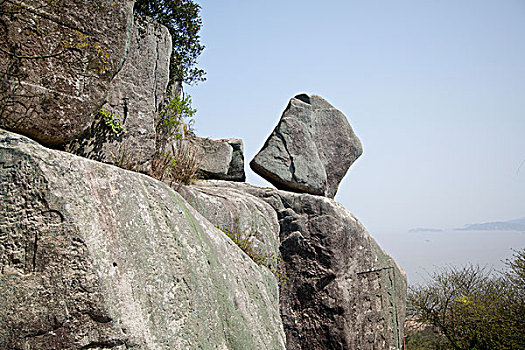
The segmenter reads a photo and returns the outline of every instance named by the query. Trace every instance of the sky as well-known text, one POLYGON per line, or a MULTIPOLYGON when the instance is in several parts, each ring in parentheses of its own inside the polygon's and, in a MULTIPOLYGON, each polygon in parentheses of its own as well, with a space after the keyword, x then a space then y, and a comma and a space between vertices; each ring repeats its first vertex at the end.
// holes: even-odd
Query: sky
MULTIPOLYGON (((199 60, 199 66, 207 71, 207 81, 184 89, 191 95, 196 109, 195 130, 198 136, 215 139, 235 137, 244 141, 247 182, 259 186, 272 186, 249 169, 248 163, 260 149, 278 121, 290 98, 302 92, 320 95, 345 114, 363 145, 364 153, 353 165, 340 185, 336 199, 359 218, 387 252, 399 233, 415 227, 454 228, 467 224, 525 217, 525 0, 333 0, 315 1, 277 0, 255 1, 227 0, 200 0, 202 21, 201 40, 206 47, 199 60)), ((517 244, 525 248, 525 235, 521 235, 517 244)), ((395 258, 405 253, 396 250, 395 258)))

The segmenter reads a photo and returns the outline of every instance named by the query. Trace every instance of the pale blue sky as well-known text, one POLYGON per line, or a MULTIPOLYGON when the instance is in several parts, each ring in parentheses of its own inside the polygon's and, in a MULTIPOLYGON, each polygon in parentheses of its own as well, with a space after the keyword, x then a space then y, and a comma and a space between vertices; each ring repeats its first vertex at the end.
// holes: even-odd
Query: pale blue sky
POLYGON ((239 137, 244 141, 248 182, 256 185, 271 186, 250 170, 248 164, 270 134, 291 97, 302 92, 321 95, 344 113, 363 143, 365 153, 352 167, 340 186, 336 199, 353 212, 388 251, 388 235, 415 227, 458 227, 468 223, 511 219, 525 216, 525 164, 518 170, 525 158, 525 0, 441 0, 437 1, 351 0, 300 1, 290 0, 243 1, 239 0, 201 0, 203 25, 201 37, 207 47, 200 59, 200 66, 206 70, 208 81, 188 89, 198 110, 195 127, 198 135, 213 138, 239 137))

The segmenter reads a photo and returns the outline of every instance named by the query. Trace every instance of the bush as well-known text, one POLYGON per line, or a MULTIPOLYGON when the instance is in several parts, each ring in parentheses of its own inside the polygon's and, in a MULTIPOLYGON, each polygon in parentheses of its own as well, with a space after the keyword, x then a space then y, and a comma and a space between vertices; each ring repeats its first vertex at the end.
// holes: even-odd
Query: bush
MULTIPOLYGON (((525 249, 514 255, 513 259, 507 262, 507 270, 498 275, 478 266, 469 266, 461 268, 453 268, 434 274, 425 286, 412 287, 408 295, 407 306, 408 316, 427 326, 435 327, 436 331, 434 338, 426 345, 428 349, 443 349, 441 340, 446 339, 449 346, 445 349, 466 350, 474 350, 525 349, 525 249)), ((408 334, 407 349, 417 349, 422 337, 408 334)))
POLYGON ((192 108, 191 96, 187 95, 181 98, 177 95, 173 95, 166 103, 164 107, 159 114, 162 126, 166 128, 167 135, 174 137, 179 140, 182 140, 187 133, 191 132, 191 127, 196 110, 192 108))
POLYGON ((405 335, 406 349, 415 350, 447 350, 451 349, 448 341, 444 335, 435 327, 429 324, 422 323, 414 319, 407 319, 405 323, 405 335))

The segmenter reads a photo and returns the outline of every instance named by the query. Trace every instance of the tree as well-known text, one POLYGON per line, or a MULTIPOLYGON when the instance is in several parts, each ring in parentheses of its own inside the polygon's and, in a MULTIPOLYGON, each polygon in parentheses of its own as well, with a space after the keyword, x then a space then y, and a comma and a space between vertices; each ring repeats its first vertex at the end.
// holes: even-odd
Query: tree
POLYGON ((134 9, 135 13, 151 17, 161 24, 167 27, 172 38, 173 48, 170 63, 170 85, 181 83, 191 84, 200 82, 205 80, 205 71, 196 67, 198 57, 205 48, 200 42, 199 32, 202 25, 202 21, 199 15, 200 10, 200 6, 191 0, 136 0, 134 9))
MULTIPOLYGON (((414 287, 409 291, 407 307, 408 316, 424 325, 434 327, 439 332, 434 334, 434 338, 424 340, 434 345, 427 345, 426 349, 443 349, 443 339, 447 341, 448 345, 447 349, 464 350, 474 350, 525 349, 525 249, 514 255, 513 259, 507 262, 507 270, 496 276, 485 269, 478 266, 469 266, 461 268, 453 268, 434 274, 427 285, 414 287)), ((407 349, 418 349, 416 343, 422 340, 412 334, 412 339, 408 338, 407 349)))

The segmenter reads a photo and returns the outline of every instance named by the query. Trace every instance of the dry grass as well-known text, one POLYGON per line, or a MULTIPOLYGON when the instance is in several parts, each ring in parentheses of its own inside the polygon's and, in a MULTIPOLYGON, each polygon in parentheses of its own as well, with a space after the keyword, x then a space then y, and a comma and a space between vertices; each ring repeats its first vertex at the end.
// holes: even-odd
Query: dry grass
POLYGON ((167 152, 160 152, 153 158, 151 170, 149 175, 159 180, 168 180, 178 185, 178 186, 191 184, 198 176, 197 171, 199 167, 199 162, 196 151, 194 147, 184 142, 178 142, 177 148, 172 143, 171 151, 167 152))
POLYGON ((274 259, 273 254, 267 254, 263 253, 254 247, 252 243, 249 238, 244 235, 236 230, 234 231, 218 227, 225 234, 247 254, 256 264, 266 266, 268 265, 268 260, 274 259))
POLYGON ((127 170, 138 171, 138 167, 140 163, 138 159, 132 156, 131 152, 128 151, 126 147, 122 145, 119 148, 117 152, 112 152, 112 163, 119 167, 127 170))

